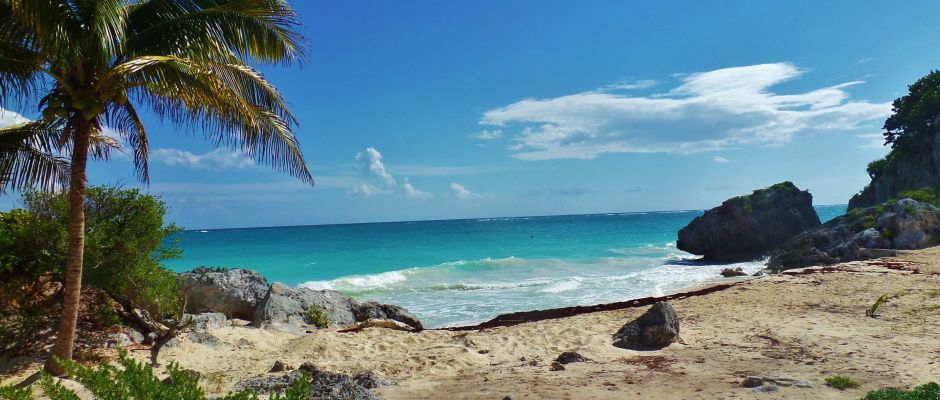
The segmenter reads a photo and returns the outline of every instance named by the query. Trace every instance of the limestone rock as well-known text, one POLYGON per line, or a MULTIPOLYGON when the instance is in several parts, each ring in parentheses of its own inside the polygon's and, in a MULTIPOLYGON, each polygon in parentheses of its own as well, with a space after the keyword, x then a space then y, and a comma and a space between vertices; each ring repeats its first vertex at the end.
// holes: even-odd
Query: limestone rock
POLYGON ((638 318, 626 324, 614 334, 614 346, 630 349, 660 349, 668 346, 678 339, 680 331, 680 319, 671 304, 667 302, 658 302, 638 318))
POLYGON ((555 361, 562 364, 566 364, 580 362, 585 362, 591 360, 587 358, 576 352, 572 352, 563 352, 557 357, 555 361))
POLYGON ((180 285, 187 297, 186 301, 186 312, 191 313, 216 312, 221 313, 230 318, 250 319, 254 314, 256 308, 268 291, 268 282, 261 274, 255 271, 244 269, 216 269, 198 268, 190 272, 186 272, 179 275, 180 285))

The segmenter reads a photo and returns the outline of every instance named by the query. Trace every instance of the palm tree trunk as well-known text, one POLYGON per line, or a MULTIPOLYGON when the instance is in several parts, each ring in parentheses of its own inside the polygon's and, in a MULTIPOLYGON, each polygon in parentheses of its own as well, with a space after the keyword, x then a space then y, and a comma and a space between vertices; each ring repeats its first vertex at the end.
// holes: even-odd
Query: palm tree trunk
POLYGON ((86 169, 90 137, 92 126, 80 117, 74 119, 73 130, 73 142, 74 146, 71 161, 71 169, 69 193, 69 232, 68 251, 65 272, 65 281, 62 313, 55 343, 45 365, 45 369, 52 375, 59 376, 66 374, 64 368, 55 358, 71 361, 76 330, 81 293, 85 225, 84 204, 86 185, 86 169))

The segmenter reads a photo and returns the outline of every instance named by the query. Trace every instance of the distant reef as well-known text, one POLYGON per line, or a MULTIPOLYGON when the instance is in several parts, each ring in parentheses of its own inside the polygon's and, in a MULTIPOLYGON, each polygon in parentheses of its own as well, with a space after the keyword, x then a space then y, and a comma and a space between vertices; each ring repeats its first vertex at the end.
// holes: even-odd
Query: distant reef
POLYGON ((806 230, 820 225, 820 221, 812 204, 812 196, 808 191, 800 190, 791 182, 785 181, 763 189, 756 190, 751 194, 728 199, 719 206, 707 211, 678 232, 677 248, 690 253, 703 256, 703 260, 711 262, 725 262, 748 261, 762 258, 777 246, 789 238, 806 230))

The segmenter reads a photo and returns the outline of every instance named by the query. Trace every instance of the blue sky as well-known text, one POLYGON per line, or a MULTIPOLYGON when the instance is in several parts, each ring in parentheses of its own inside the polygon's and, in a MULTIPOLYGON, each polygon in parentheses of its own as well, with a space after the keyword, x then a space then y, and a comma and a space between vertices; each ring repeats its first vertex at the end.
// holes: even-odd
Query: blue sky
MULTIPOLYGON (((162 196, 170 207, 170 219, 190 229, 208 228, 708 208, 729 197, 787 179, 813 192, 817 204, 844 203, 868 181, 864 165, 887 152, 880 145, 880 127, 890 110, 890 101, 906 92, 906 86, 939 65, 940 3, 924 1, 666 2, 432 1, 294 1, 310 41, 309 58, 303 66, 261 69, 285 94, 301 124, 296 131, 318 186, 310 188, 228 150, 213 150, 197 132, 182 131, 147 116, 152 153, 150 192, 162 196)), ((92 164, 90 183, 137 186, 128 158, 92 164)), ((8 196, 0 200, 7 209, 17 201, 8 196)))

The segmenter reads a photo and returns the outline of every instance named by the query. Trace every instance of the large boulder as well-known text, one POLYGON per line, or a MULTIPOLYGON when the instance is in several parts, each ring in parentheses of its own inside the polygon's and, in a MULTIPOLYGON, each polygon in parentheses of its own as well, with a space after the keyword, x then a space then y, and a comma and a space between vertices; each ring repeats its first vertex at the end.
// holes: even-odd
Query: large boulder
POLYGON ((266 279, 256 271, 244 269, 232 269, 198 268, 192 271, 179 274, 180 285, 186 295, 186 312, 194 314, 208 312, 215 312, 224 314, 229 318, 236 318, 250 320, 255 313, 255 310, 268 291, 269 285, 266 279))
POLYGON ((705 212, 679 231, 677 245, 680 250, 703 256, 703 260, 715 262, 730 262, 754 260, 764 257, 774 248, 789 238, 806 230, 820 225, 820 221, 812 204, 812 195, 807 191, 801 191, 793 183, 786 181, 754 192, 750 195, 736 197, 725 201, 719 206, 705 212))
POLYGON ((625 325, 614 334, 614 346, 623 348, 644 350, 653 349, 660 349, 668 346, 678 339, 680 331, 680 319, 671 304, 667 302, 657 302, 641 316, 625 325))
POLYGON ((350 325, 373 318, 383 318, 392 319, 406 324, 418 330, 422 329, 421 322, 404 308, 375 302, 362 303, 337 291, 327 290, 316 290, 300 287, 292 287, 275 282, 258 307, 252 319, 252 326, 267 326, 288 331, 303 331, 300 328, 314 322, 307 319, 308 310, 316 306, 325 313, 329 326, 343 326, 350 325))
POLYGON ((894 200, 879 206, 860 209, 854 209, 845 215, 838 217, 815 229, 809 230, 793 237, 774 250, 769 262, 771 268, 779 270, 829 264, 868 259, 894 254, 896 249, 917 249, 940 244, 940 210, 931 204, 910 199, 894 200))

